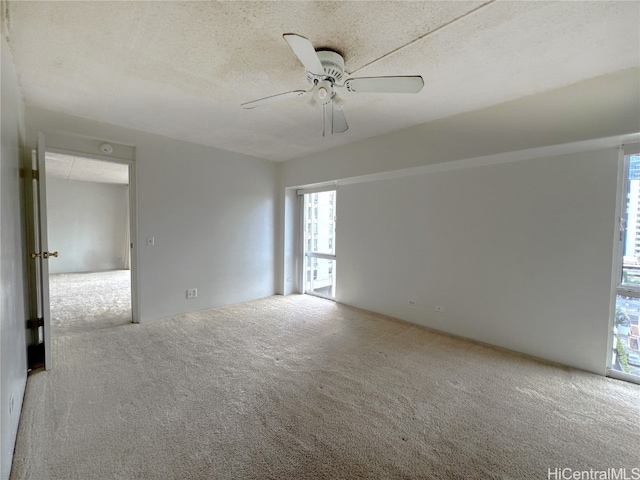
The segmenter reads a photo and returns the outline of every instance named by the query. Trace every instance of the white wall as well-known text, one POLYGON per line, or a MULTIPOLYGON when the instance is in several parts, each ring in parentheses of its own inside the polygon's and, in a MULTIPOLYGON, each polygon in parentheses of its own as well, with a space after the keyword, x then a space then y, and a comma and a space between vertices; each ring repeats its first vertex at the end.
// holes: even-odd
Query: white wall
POLYGON ((50 273, 87 272, 121 269, 125 267, 127 215, 128 205, 128 186, 122 185, 66 180, 47 176, 47 205, 49 250, 59 252, 59 256, 49 262, 50 273))
POLYGON ((304 287, 302 278, 298 274, 301 268, 300 257, 302 250, 300 246, 302 242, 298 234, 301 227, 299 211, 301 204, 300 197, 297 196, 295 189, 291 188, 286 190, 281 189, 283 193, 280 197, 280 204, 279 202, 280 213, 278 227, 280 247, 277 251, 275 256, 277 265, 281 267, 277 269, 278 278, 277 293, 287 295, 301 291, 304 287))
POLYGON ((51 148, 79 151, 84 154, 98 154, 101 141, 117 142, 135 147, 135 165, 137 178, 138 234, 137 242, 139 319, 145 321, 272 295, 275 289, 274 238, 276 187, 276 167, 272 162, 226 151, 42 110, 26 108, 28 143, 33 144, 38 130, 43 131, 51 148), (185 293, 187 288, 198 288, 198 298, 187 300, 185 293), (146 246, 146 237, 155 237, 155 246, 146 246))
POLYGON ((618 150, 600 151, 342 186, 338 192, 338 301, 382 313, 437 329, 602 374, 606 363, 616 198, 618 150), (436 305, 445 307, 445 313, 434 312, 436 305), (408 305, 409 299, 418 302, 414 308, 408 305))
MULTIPOLYGON (((282 166, 282 187, 299 186, 395 170, 449 162, 518 151, 637 133, 640 129, 640 116, 637 109, 640 104, 640 91, 638 84, 640 69, 636 68, 593 79, 545 93, 533 95, 494 106, 419 125, 396 132, 357 142, 303 158, 286 162, 282 166)), ((358 125, 351 125, 349 129, 356 129, 358 125)))
POLYGON ((24 227, 22 221, 24 209, 20 176, 20 149, 25 140, 24 107, 10 51, 3 34, 2 38, 1 51, 1 143, 0 166, 0 252, 0 335, 1 339, 0 354, 0 478, 4 480, 9 478, 13 451, 26 381, 27 369, 25 329, 26 313, 25 280, 26 270, 23 247, 24 227), (13 399, 13 407, 9 406, 13 399))
MULTIPOLYGON (((456 334, 603 374, 606 368, 615 224, 617 148, 624 141, 636 141, 640 131, 638 69, 632 69, 555 90, 366 140, 281 164, 281 202, 286 205, 296 187, 332 182, 338 184, 337 215, 337 300, 456 334), (434 305, 445 306, 444 314, 435 314, 434 305), (418 302, 417 307, 407 307, 409 298, 418 302)), ((286 279, 296 274, 295 211, 285 211, 281 257, 283 287, 287 287, 286 279)))

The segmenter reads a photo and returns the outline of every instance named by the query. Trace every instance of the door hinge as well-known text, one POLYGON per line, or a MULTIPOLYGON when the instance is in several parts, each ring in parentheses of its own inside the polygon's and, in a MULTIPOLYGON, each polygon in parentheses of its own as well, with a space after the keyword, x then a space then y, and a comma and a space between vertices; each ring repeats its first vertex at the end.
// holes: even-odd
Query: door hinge
POLYGON ((42 318, 36 318, 34 319, 28 319, 26 323, 27 324, 27 328, 32 329, 44 326, 44 319, 42 318))
POLYGON ((20 171, 20 178, 24 179, 27 178, 32 179, 39 180, 40 175, 39 174, 39 170, 37 170, 30 168, 21 168, 20 171))

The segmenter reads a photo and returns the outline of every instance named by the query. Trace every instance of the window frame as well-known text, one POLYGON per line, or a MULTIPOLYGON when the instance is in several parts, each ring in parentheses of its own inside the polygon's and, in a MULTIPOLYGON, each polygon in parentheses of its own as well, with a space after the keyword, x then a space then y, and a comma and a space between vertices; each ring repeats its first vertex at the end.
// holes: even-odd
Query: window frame
POLYGON ((336 227, 337 221, 336 210, 338 189, 336 183, 331 184, 314 188, 299 189, 295 192, 300 198, 300 202, 302 215, 301 224, 304 226, 300 233, 301 254, 300 269, 299 275, 302 281, 302 293, 319 297, 335 301, 336 283, 337 258, 335 246, 336 244, 336 227), (310 251, 307 248, 307 239, 317 237, 317 223, 312 220, 309 215, 317 210, 318 203, 317 198, 309 202, 305 202, 305 195, 310 194, 328 192, 334 191, 332 206, 333 221, 331 249, 333 253, 325 253, 310 251), (326 296, 318 293, 312 290, 307 290, 307 272, 314 269, 313 264, 309 270, 309 260, 312 259, 324 259, 333 261, 331 269, 333 284, 332 288, 334 296, 326 296))
POLYGON ((619 147, 619 153, 617 199, 616 204, 616 236, 614 242, 614 260, 611 303, 607 344, 606 373, 609 377, 640 384, 640 377, 635 375, 615 370, 612 364, 615 341, 614 330, 617 300, 617 296, 640 298, 640 285, 635 286, 623 283, 624 254, 626 243, 628 208, 630 188, 630 181, 629 177, 631 156, 640 154, 640 142, 619 147))

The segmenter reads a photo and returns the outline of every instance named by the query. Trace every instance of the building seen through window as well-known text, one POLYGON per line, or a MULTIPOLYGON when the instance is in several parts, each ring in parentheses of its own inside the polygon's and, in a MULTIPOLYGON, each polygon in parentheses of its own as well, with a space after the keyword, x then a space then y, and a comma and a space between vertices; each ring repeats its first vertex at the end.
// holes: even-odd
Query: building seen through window
POLYGON ((334 256, 335 252, 335 191, 326 191, 305 195, 305 245, 307 249, 305 253, 305 291, 327 297, 333 298, 335 293, 335 259, 315 257, 314 253, 323 256, 334 256))

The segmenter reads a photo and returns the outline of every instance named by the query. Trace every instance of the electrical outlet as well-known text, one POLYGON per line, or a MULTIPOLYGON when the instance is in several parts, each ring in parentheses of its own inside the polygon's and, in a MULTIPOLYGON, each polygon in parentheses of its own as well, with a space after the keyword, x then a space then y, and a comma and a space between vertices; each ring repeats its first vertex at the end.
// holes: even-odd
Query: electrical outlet
POLYGON ((445 312, 445 307, 440 305, 435 305, 434 308, 435 311, 438 312, 445 312))
POLYGON ((12 393, 10 394, 9 405, 9 416, 12 416, 14 411, 15 404, 15 400, 14 393, 12 393))
POLYGON ((417 301, 416 300, 412 298, 413 299, 409 299, 407 303, 409 307, 415 307, 417 305, 417 301))
POLYGON ((196 298, 197 296, 197 288, 186 289, 186 298, 189 299, 196 298))

